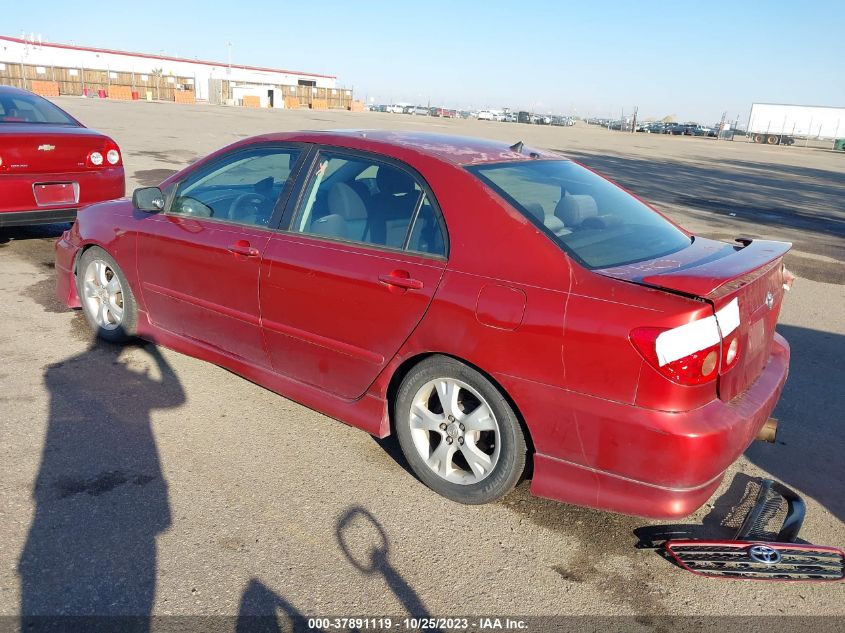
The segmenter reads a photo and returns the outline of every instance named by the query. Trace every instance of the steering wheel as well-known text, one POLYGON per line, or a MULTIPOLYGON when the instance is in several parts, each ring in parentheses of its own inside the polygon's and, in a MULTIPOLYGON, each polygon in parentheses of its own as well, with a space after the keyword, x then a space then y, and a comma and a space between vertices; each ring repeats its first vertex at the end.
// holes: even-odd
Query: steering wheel
MULTIPOLYGON (((261 214, 262 206, 269 200, 266 196, 253 192, 249 192, 238 195, 232 202, 229 207, 227 214, 227 218, 233 220, 242 220, 246 217, 253 215, 259 218, 261 214), (246 212, 242 211, 242 206, 246 212)), ((266 224, 268 218, 262 218, 259 223, 266 224)))

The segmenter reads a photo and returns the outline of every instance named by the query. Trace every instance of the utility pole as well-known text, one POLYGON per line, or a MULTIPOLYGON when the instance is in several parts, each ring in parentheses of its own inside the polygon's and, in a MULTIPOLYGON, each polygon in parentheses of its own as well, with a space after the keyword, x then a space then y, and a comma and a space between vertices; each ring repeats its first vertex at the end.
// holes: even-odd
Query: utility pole
POLYGON ((636 130, 637 122, 638 109, 638 106, 635 106, 632 123, 631 131, 633 134, 636 130))
POLYGON ((229 75, 231 74, 232 60, 231 49, 232 51, 232 45, 231 41, 228 41, 227 44, 228 65, 227 74, 229 75))

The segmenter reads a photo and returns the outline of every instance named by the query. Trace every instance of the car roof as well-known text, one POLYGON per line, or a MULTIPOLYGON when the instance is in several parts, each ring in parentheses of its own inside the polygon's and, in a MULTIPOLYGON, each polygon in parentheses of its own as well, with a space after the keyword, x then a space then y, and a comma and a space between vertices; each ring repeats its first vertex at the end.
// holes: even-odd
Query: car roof
POLYGON ((521 153, 516 152, 506 142, 462 136, 419 132, 359 129, 290 132, 265 135, 258 137, 262 140, 292 141, 343 146, 380 152, 395 153, 389 150, 405 150, 428 156, 450 164, 462 166, 496 162, 530 160, 537 158, 563 159, 561 155, 545 150, 524 147, 521 153))
POLYGON ((0 93, 25 94, 34 94, 30 92, 13 86, 4 85, 0 85, 0 93))

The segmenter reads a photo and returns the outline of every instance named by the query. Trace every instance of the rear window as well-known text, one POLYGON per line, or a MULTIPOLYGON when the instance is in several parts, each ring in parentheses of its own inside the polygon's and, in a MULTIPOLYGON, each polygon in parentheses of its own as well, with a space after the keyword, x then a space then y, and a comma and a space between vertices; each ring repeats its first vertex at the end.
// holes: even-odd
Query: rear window
POLYGON ((78 126, 78 123, 71 118, 62 110, 48 101, 36 95, 20 94, 0 94, 0 123, 32 123, 58 125, 78 126))
POLYGON ((691 239, 663 217, 618 187, 587 169, 567 160, 536 160, 531 161, 477 165, 467 168, 539 227, 565 250, 589 268, 602 268, 628 264, 655 258, 679 251, 689 246, 691 239))

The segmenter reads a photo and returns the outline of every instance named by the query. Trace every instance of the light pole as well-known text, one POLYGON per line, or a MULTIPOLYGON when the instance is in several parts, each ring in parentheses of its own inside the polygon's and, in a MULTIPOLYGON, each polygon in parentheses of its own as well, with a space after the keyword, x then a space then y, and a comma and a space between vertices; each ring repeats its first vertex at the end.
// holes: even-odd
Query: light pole
POLYGON ((227 49, 228 63, 227 74, 231 75, 232 57, 231 52, 232 48, 232 44, 231 41, 227 41, 227 49))

